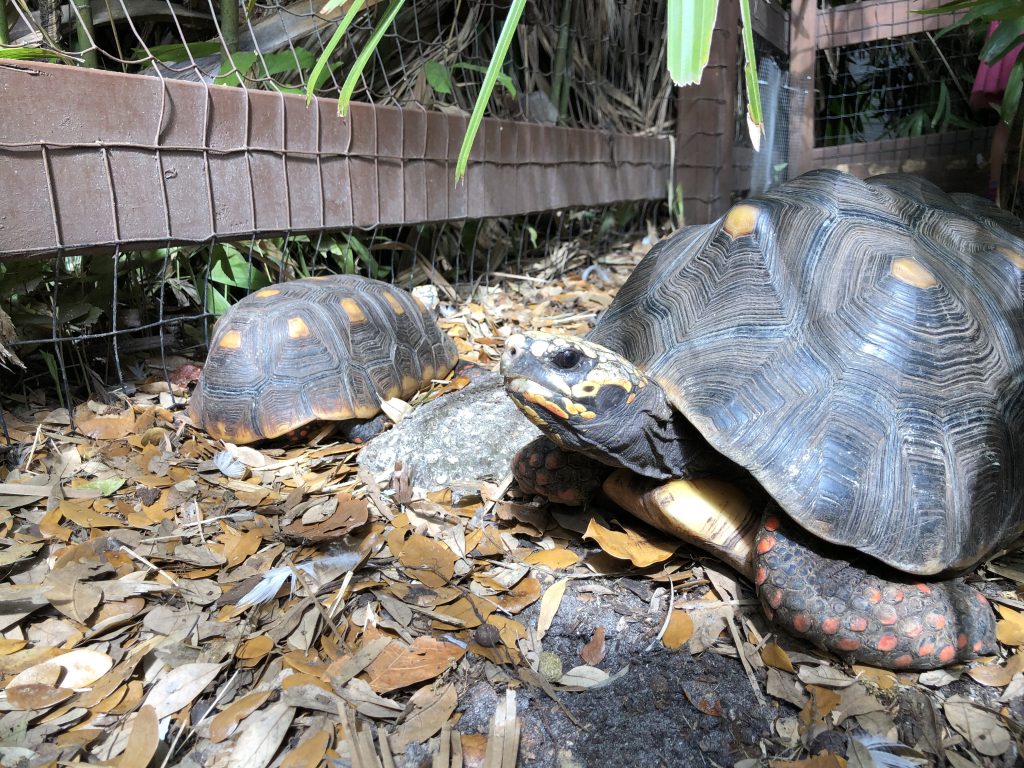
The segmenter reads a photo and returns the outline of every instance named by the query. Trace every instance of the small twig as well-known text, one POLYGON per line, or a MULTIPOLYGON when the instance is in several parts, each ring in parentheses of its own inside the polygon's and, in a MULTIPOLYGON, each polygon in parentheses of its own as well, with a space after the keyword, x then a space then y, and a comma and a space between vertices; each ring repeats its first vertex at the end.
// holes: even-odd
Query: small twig
POLYGON ((134 551, 122 543, 119 548, 131 557, 137 560, 143 564, 149 569, 158 573, 166 578, 176 587, 181 588, 179 582, 168 572, 156 566, 145 558, 134 551))
POLYGON ((673 579, 669 577, 670 592, 668 604, 668 609, 666 613, 665 619, 657 635, 652 640, 644 650, 645 653, 650 651, 655 645, 661 641, 669 625, 674 607, 674 597, 675 593, 673 579))
POLYGON ((727 616, 727 621, 738 655, 746 673, 750 684, 755 695, 761 707, 767 707, 766 702, 761 693, 752 669, 744 652, 742 642, 732 614, 727 616))
POLYGON ((41 433, 42 425, 38 424, 36 429, 32 445, 22 467, 21 466, 22 471, 28 471, 28 468, 34 458, 34 454, 37 449, 41 433))

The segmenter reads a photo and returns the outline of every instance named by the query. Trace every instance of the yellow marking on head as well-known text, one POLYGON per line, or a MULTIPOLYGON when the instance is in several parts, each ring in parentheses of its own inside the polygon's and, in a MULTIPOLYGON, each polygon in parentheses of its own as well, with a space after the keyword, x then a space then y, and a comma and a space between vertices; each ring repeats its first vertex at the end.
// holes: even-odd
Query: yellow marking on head
POLYGON ((580 413, 579 416, 584 419, 589 420, 596 418, 596 413, 592 411, 587 410, 580 413))
POLYGON ((534 409, 520 401, 516 401, 516 405, 527 418, 532 423, 536 426, 543 428, 545 425, 543 420, 534 409))
POLYGON ((300 317, 296 316, 288 319, 288 336, 293 339, 303 338, 309 336, 309 329, 304 320, 300 317))
POLYGON ((222 337, 218 343, 218 347, 226 349, 237 349, 241 347, 242 343, 242 338, 240 332, 236 330, 230 330, 222 337))
POLYGON ((626 404, 628 405, 632 404, 635 400, 636 398, 636 394, 634 393, 630 393, 626 400, 626 404))
POLYGON ((396 315, 401 316, 405 314, 405 308, 395 295, 387 292, 383 295, 396 315))
POLYGON ((597 394, 601 385, 594 381, 586 380, 577 384, 572 387, 572 395, 577 398, 592 397, 597 394))
POLYGON ((562 401, 564 407, 567 412, 574 415, 578 415, 587 411, 587 408, 581 404, 573 401, 567 398, 563 398, 562 401))
POLYGON ((265 298, 273 296, 279 294, 280 290, 273 288, 265 288, 255 293, 255 296, 259 298, 265 298))
POLYGON ((1016 268, 1024 270, 1024 256, 1008 248, 1000 247, 996 250, 1010 261, 1016 268))
POLYGON ((364 322, 366 318, 364 313, 357 301, 349 297, 341 299, 340 304, 347 315, 351 323, 356 324, 364 322))
POLYGON ((894 260, 891 265, 890 272, 896 279, 915 288, 926 289, 936 286, 938 282, 934 275, 925 267, 911 257, 902 257, 894 260))
POLYGON ((748 204, 738 204, 728 212, 723 223, 723 230, 733 239, 751 234, 755 230, 760 211, 758 207, 748 204))
POLYGON ((542 395, 534 392, 525 392, 523 396, 526 400, 542 407, 554 415, 564 420, 568 419, 569 414, 556 404, 552 402, 542 395))

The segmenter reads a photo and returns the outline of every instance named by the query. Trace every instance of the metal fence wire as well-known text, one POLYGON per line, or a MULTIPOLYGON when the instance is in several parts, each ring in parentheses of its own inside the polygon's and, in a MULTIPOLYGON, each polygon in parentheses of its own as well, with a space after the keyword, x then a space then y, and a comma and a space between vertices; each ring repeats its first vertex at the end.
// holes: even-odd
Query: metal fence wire
MULTIPOLYGON (((16 185, 19 227, 0 228, 0 308, 19 330, 20 342, 0 340, 30 364, 27 373, 0 371, 0 395, 13 408, 56 391, 65 405, 153 376, 169 383, 184 354, 200 358, 215 317, 248 292, 271 282, 325 272, 358 272, 409 287, 432 281, 445 301, 460 302, 489 285, 496 272, 520 274, 542 261, 545 274, 583 264, 628 234, 668 220, 666 202, 677 169, 699 159, 675 156, 673 142, 690 124, 713 125, 736 146, 736 169, 729 176, 733 197, 769 188, 796 173, 789 139, 811 83, 818 147, 932 130, 943 142, 976 117, 963 109, 980 40, 964 35, 936 39, 930 34, 834 47, 817 54, 817 75, 790 86, 785 11, 758 0, 754 4, 759 76, 766 113, 765 151, 755 155, 747 142, 742 91, 736 115, 715 122, 677 114, 677 95, 665 65, 665 3, 660 0, 538 0, 528 3, 487 112, 506 121, 482 131, 473 152, 477 170, 459 187, 452 186, 452 153, 477 96, 509 7, 504 0, 405 2, 385 25, 394 4, 368 0, 342 36, 337 33, 348 3, 324 13, 320 0, 233 3, 202 0, 0 0, 0 42, 41 48, 66 65, 26 86, 0 72, 5 117, 0 123, 0 187, 16 185), (368 40, 382 35, 356 84, 348 122, 337 119, 334 101, 368 40), (17 239, 23 231, 51 239, 54 246, 30 251, 17 239), (107 78, 101 106, 90 88, 99 71, 107 78), (310 85, 316 99, 308 111, 300 98, 310 85), (325 69, 315 63, 337 42, 325 69)), ((967 156, 974 145, 948 147, 967 156)))
MULTIPOLYGON (((215 317, 241 296, 268 283, 328 271, 360 272, 408 287, 429 281, 442 286, 442 301, 462 301, 497 272, 523 273, 524 262, 557 255, 563 265, 581 262, 578 251, 608 243, 633 226, 656 219, 665 183, 644 202, 539 211, 517 216, 466 218, 466 204, 449 220, 450 201, 437 219, 308 232, 289 227, 295 194, 287 188, 277 194, 289 210, 286 223, 229 243, 210 236, 192 245, 169 239, 135 250, 62 247, 48 260, 4 260, 2 306, 23 339, 8 345, 33 363, 27 375, 3 375, 3 398, 24 404, 48 389, 69 404, 86 392, 98 398, 154 373, 169 381, 179 360, 173 353, 201 354, 215 317)), ((14 45, 36 45, 91 68, 151 77, 164 83, 158 124, 144 141, 124 140, 106 145, 92 200, 65 200, 53 189, 67 171, 63 163, 86 143, 25 131, 21 139, 0 131, 0 156, 42 148, 47 185, 54 230, 63 235, 76 215, 86 228, 103 215, 109 195, 113 219, 146 205, 145 198, 128 200, 119 187, 118 156, 171 143, 165 138, 183 112, 172 82, 198 83, 212 107, 200 142, 189 147, 205 167, 200 175, 216 183, 217 146, 216 97, 210 86, 232 86, 248 96, 248 122, 257 123, 255 94, 303 94, 347 7, 324 13, 316 2, 224 4, 162 0, 106 0, 91 5, 14 1, 7 40, 14 45)), ((664 8, 661 2, 616 2, 592 10, 577 2, 529 3, 488 114, 531 124, 596 129, 623 135, 667 136, 675 129, 675 102, 664 62, 664 8)), ((406 3, 385 30, 354 91, 354 102, 461 116, 472 108, 508 7, 499 2, 406 3)), ((323 100, 336 98, 346 75, 389 8, 371 1, 354 19, 312 90, 323 100)), ((182 171, 163 157, 163 176, 145 192, 151 203, 170 205, 174 175, 182 171)), ((423 193, 448 198, 452 168, 445 163, 436 177, 444 183, 423 193)), ((287 152, 273 154, 283 163, 291 159, 287 152)))

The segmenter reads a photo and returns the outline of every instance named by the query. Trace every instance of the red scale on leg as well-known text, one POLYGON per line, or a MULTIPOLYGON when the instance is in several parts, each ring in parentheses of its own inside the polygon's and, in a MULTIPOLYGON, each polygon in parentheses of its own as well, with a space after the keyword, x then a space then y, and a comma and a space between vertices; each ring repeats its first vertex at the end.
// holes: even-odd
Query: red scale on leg
POLYGON ((799 633, 806 633, 811 627, 812 623, 810 618, 806 613, 800 612, 793 616, 793 626, 799 633))
POLYGON ((898 644, 898 640, 896 636, 891 634, 884 634, 878 638, 875 644, 877 650, 886 653, 890 652, 896 648, 898 644))
POLYGON ((768 573, 767 569, 762 566, 759 566, 756 571, 755 576, 755 582, 756 586, 761 586, 766 582, 768 577, 768 573))
POLYGON ((822 621, 821 626, 822 632, 827 635, 834 635, 840 630, 841 623, 838 617, 828 617, 822 621))

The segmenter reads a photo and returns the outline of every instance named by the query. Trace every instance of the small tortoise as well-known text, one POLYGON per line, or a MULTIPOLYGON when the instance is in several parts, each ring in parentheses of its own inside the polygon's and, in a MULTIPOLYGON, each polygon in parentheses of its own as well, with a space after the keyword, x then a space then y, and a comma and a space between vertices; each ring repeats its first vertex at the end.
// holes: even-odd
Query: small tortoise
POLYGON ((993 612, 982 595, 957 577, 1024 532, 1024 227, 1021 222, 973 195, 948 196, 921 178, 893 175, 863 181, 835 171, 817 171, 735 206, 717 223, 682 230, 650 250, 585 341, 535 332, 509 338, 501 365, 509 395, 554 443, 528 445, 513 467, 522 484, 555 500, 577 504, 598 483, 569 451, 643 477, 623 480, 621 470, 604 485, 609 495, 657 517, 667 531, 687 528, 754 581, 767 617, 791 632, 851 660, 899 669, 925 669, 996 652, 993 612), (660 482, 718 474, 736 480, 761 497, 753 523, 736 515, 737 503, 723 496, 707 520, 678 521, 689 512, 668 507, 682 492, 660 482))
POLYGON ((217 323, 207 360, 188 407, 192 421, 216 438, 240 444, 278 437, 315 421, 344 421, 348 437, 357 441, 373 433, 364 422, 380 413, 382 400, 395 397, 408 398, 434 378, 447 375, 456 363, 457 353, 451 340, 441 331, 427 309, 411 294, 379 281, 352 275, 337 275, 296 280, 258 290, 229 309, 217 323))

